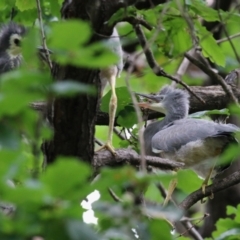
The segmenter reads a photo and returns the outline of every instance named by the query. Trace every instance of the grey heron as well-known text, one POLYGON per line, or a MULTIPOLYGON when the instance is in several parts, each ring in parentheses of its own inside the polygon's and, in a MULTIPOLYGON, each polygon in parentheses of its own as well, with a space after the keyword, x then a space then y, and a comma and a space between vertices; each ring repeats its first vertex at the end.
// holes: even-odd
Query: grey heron
POLYGON ((240 130, 236 125, 219 123, 209 120, 187 118, 189 106, 188 95, 185 91, 178 89, 174 89, 170 87, 165 87, 158 96, 139 94, 145 97, 151 99, 152 103, 139 103, 140 106, 164 113, 166 117, 162 120, 153 123, 146 127, 144 134, 146 153, 150 155, 159 155, 162 157, 179 162, 183 162, 185 164, 185 168, 191 168, 201 177, 205 179, 203 183, 203 193, 210 177, 214 177, 218 173, 214 169, 217 157, 222 153, 225 148, 229 143, 236 142, 234 135, 234 133, 240 130))
POLYGON ((111 88, 111 98, 109 104, 109 125, 107 141, 101 148, 96 151, 98 151, 103 149, 107 149, 115 155, 115 151, 112 142, 113 131, 115 118, 117 106, 117 97, 115 89, 116 82, 116 78, 119 77, 121 72, 123 68, 123 53, 121 44, 119 36, 116 28, 114 28, 113 31, 112 35, 105 41, 106 46, 114 53, 118 56, 118 61, 114 64, 110 66, 100 70, 101 88, 101 96, 103 95, 103 91, 107 84, 108 82, 111 88))

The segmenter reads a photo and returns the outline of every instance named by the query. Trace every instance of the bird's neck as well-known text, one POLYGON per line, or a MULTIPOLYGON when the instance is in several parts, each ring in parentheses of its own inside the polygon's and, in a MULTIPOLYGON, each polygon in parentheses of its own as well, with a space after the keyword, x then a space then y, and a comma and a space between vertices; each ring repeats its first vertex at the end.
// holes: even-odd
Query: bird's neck
POLYGON ((167 122, 171 122, 177 120, 182 119, 188 116, 188 106, 178 105, 174 106, 171 106, 173 107, 169 108, 167 112, 166 111, 165 120, 167 122))

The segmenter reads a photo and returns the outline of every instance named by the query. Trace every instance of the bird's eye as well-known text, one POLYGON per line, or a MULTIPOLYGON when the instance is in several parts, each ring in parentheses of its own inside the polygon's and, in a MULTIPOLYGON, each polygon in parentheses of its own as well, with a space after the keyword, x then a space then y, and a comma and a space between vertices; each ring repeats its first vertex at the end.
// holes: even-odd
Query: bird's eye
POLYGON ((20 39, 16 38, 15 37, 14 42, 16 46, 20 46, 20 39))
POLYGON ((162 101, 164 98, 164 96, 159 96, 159 101, 162 101))

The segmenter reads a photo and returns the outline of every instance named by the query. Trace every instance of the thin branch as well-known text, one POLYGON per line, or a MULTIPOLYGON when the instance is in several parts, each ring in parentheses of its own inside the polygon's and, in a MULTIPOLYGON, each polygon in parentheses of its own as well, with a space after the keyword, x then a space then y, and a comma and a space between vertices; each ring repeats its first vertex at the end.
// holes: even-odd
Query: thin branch
POLYGON ((185 53, 184 56, 189 59, 189 61, 195 65, 210 77, 210 78, 215 79, 217 80, 227 94, 231 97, 232 101, 236 104, 238 104, 238 100, 237 99, 234 95, 231 89, 225 82, 222 77, 207 67, 205 65, 195 58, 194 58, 187 53, 185 53))
POLYGON ((124 140, 128 141, 127 137, 123 136, 121 132, 115 127, 114 126, 113 130, 116 135, 122 140, 124 140))
MULTIPOLYGON (((175 77, 179 79, 180 81, 182 77, 186 72, 188 68, 190 61, 185 57, 184 57, 180 65, 179 66, 175 75, 175 77)), ((193 55, 194 51, 194 49, 190 49, 192 50, 188 51, 189 55, 193 55)))
POLYGON ((138 102, 135 95, 131 89, 129 82, 130 74, 132 73, 133 69, 133 65, 131 65, 128 70, 128 72, 125 79, 126 85, 132 100, 137 117, 138 123, 138 127, 139 131, 138 136, 140 146, 141 162, 141 169, 142 171, 146 171, 146 163, 144 142, 143 133, 141 129, 143 120, 142 118, 142 114, 139 105, 138 107, 138 102))
MULTIPOLYGON (((223 22, 222 15, 221 17, 219 6, 218 8, 218 14, 221 24, 222 22, 222 27, 223 31, 227 38, 229 43, 230 43, 231 46, 236 58, 238 62, 239 63, 240 63, 240 59, 235 47, 231 39, 230 38, 228 33, 225 27, 225 23, 224 25, 223 22)), ((217 0, 218 7, 220 4, 219 0, 217 0)))
POLYGON ((203 240, 202 236, 199 233, 196 229, 195 227, 190 221, 187 220, 183 221, 184 225, 187 229, 187 230, 178 237, 183 236, 184 236, 185 233, 189 232, 190 235, 196 240, 203 240))
POLYGON ((240 170, 239 170, 230 175, 225 178, 206 187, 205 191, 205 195, 202 191, 202 189, 200 189, 192 193, 185 198, 179 205, 180 208, 185 210, 188 209, 197 202, 205 197, 209 196, 215 193, 230 187, 240 183, 240 170))
POLYGON ((122 201, 115 193, 111 188, 108 188, 108 191, 110 195, 113 199, 115 202, 122 202, 122 201))
POLYGON ((43 27, 42 13, 41 9, 40 0, 36 0, 37 6, 38 16, 41 32, 42 38, 43 48, 45 52, 46 56, 46 59, 48 64, 50 68, 51 71, 52 68, 52 63, 50 58, 50 54, 48 48, 47 49, 46 39, 43 27))
POLYGON ((129 17, 126 17, 122 19, 121 18, 121 22, 125 22, 124 21, 129 23, 134 26, 139 24, 143 26, 150 31, 154 28, 148 23, 144 20, 140 18, 136 18, 132 16, 127 16, 129 17))
POLYGON ((219 44, 229 40, 230 39, 232 39, 240 37, 240 33, 238 33, 233 35, 232 35, 228 37, 217 40, 216 42, 219 44))
MULTIPOLYGON (((141 156, 131 149, 117 149, 116 152, 116 156, 114 156, 108 151, 103 151, 95 152, 94 158, 93 161, 93 166, 97 169, 104 166, 112 166, 121 165, 127 163, 128 163, 135 166, 140 166, 141 164, 141 156)), ((184 164, 173 161, 166 159, 161 158, 152 156, 145 156, 146 165, 149 166, 156 167, 163 170, 171 170, 175 171, 184 166, 184 164)))
POLYGON ((96 138, 94 140, 96 144, 100 145, 98 146, 103 146, 103 143, 99 140, 96 138))
POLYGON ((136 34, 138 37, 139 41, 141 45, 144 50, 145 55, 148 63, 150 67, 157 76, 162 76, 172 80, 181 85, 190 93, 194 96, 200 101, 204 103, 204 101, 193 92, 191 90, 187 84, 186 86, 186 84, 175 77, 172 76, 168 74, 159 66, 154 57, 152 52, 149 47, 148 47, 146 38, 142 30, 140 25, 136 25, 134 26, 136 34))

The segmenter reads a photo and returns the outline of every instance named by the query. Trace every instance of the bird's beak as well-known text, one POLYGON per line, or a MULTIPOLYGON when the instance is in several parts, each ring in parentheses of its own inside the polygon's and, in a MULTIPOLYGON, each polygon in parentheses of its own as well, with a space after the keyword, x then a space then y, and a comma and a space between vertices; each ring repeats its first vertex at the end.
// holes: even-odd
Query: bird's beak
POLYGON ((146 98, 150 100, 150 102, 139 102, 138 105, 139 107, 146 108, 159 112, 165 113, 165 109, 162 104, 159 100, 159 97, 157 95, 149 94, 143 94, 137 93, 135 94, 146 98))
POLYGON ((150 102, 140 102, 137 104, 141 107, 146 108, 150 108, 150 107, 153 103, 157 103, 158 102, 156 96, 157 95, 149 94, 143 94, 137 93, 135 94, 146 98, 152 101, 150 102))

